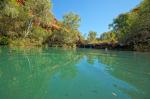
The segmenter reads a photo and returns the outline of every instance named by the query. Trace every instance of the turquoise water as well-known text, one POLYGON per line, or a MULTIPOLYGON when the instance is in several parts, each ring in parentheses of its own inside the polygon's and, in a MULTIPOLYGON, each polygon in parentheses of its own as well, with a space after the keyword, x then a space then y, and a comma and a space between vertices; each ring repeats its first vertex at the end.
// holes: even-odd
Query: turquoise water
POLYGON ((0 50, 0 99, 150 99, 150 53, 131 52, 115 51, 110 51, 106 52, 102 50, 82 49, 71 50, 51 48, 39 48, 25 49, 27 50, 22 49, 2 47, 0 50))

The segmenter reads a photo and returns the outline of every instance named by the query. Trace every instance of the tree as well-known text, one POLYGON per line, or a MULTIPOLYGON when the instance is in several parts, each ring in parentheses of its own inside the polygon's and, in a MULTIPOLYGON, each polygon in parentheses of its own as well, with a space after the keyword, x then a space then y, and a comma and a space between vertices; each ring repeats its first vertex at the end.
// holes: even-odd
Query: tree
POLYGON ((116 35, 119 41, 119 43, 121 43, 133 46, 133 48, 137 50, 138 49, 148 49, 150 50, 149 46, 150 44, 150 17, 149 19, 150 13, 150 0, 144 0, 141 4, 129 12, 127 13, 121 14, 115 19, 114 20, 112 24, 110 24, 110 26, 113 32, 117 34, 116 35))
POLYGON ((71 12, 66 14, 63 16, 63 18, 62 22, 59 23, 61 24, 60 27, 62 27, 58 30, 55 30, 50 38, 50 43, 57 43, 57 44, 62 46, 64 45, 71 46, 75 46, 76 44, 76 42, 78 42, 80 38, 80 32, 78 30, 79 25, 80 27, 79 23, 81 20, 79 16, 80 15, 78 15, 74 13, 71 12))
POLYGON ((42 23, 47 23, 45 22, 50 20, 47 20, 51 18, 48 17, 48 14, 51 12, 49 12, 51 8, 51 5, 50 0, 28 0, 25 2, 25 6, 27 10, 28 10, 30 15, 29 16, 28 21, 26 23, 26 29, 24 33, 25 33, 24 37, 26 37, 30 34, 29 33, 31 30, 33 22, 34 21, 38 20, 42 23))
POLYGON ((129 29, 129 21, 128 23, 129 14, 127 13, 123 14, 121 14, 115 19, 114 19, 113 23, 109 25, 113 32, 117 34, 116 35, 118 38, 120 42, 124 42, 127 38, 127 34, 129 29))
POLYGON ((79 27, 80 26, 79 23, 81 20, 80 16, 72 12, 68 13, 66 13, 63 17, 63 21, 62 21, 64 26, 67 28, 71 29, 72 30, 77 30, 79 27))
POLYGON ((79 34, 80 34, 78 30, 79 26, 80 26, 79 23, 81 20, 79 16, 79 15, 76 14, 72 12, 68 13, 66 13, 63 17, 63 22, 62 20, 64 28, 66 28, 66 30, 69 30, 65 32, 64 35, 64 42, 70 44, 75 44, 79 39, 79 34))
POLYGON ((14 41, 18 39, 22 40, 25 39, 32 39, 32 41, 30 42, 37 41, 41 41, 41 43, 43 42, 46 37, 46 34, 48 37, 50 33, 42 26, 45 24, 46 24, 50 23, 52 18, 51 19, 52 13, 50 12, 51 8, 51 4, 50 0, 25 0, 20 1, 16 0, 1 0, 0 3, 0 14, 1 12, 0 19, 0 34, 11 40, 8 41, 14 41), (23 1, 23 3, 19 3, 17 2, 22 2, 23 1))
POLYGON ((0 30, 1 34, 6 35, 7 35, 8 32, 14 30, 15 28, 13 23, 14 23, 19 15, 19 6, 18 8, 17 4, 15 0, 3 0, 1 1, 0 2, 0 14, 1 12, 0 19, 0 30))
POLYGON ((93 31, 90 31, 88 35, 88 40, 89 42, 93 42, 97 39, 96 38, 97 33, 93 31))
POLYGON ((138 12, 134 13, 130 13, 135 16, 131 19, 132 22, 130 26, 130 32, 129 30, 130 34, 130 39, 134 40, 134 43, 137 43, 139 41, 144 41, 149 38, 150 38, 150 17, 149 19, 150 13, 150 1, 148 0, 144 0, 140 5, 138 8, 138 12))
POLYGON ((117 42, 117 38, 116 33, 115 33, 111 31, 110 32, 106 32, 102 34, 101 33, 100 40, 102 41, 113 42, 111 43, 117 42))

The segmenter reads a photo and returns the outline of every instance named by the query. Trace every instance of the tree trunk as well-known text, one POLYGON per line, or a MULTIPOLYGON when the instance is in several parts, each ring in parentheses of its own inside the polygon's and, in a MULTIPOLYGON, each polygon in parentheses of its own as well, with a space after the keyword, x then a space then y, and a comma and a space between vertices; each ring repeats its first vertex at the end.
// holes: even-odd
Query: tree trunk
POLYGON ((25 30, 25 33, 24 38, 26 38, 29 34, 32 27, 33 22, 33 18, 31 18, 28 25, 27 30, 25 30))

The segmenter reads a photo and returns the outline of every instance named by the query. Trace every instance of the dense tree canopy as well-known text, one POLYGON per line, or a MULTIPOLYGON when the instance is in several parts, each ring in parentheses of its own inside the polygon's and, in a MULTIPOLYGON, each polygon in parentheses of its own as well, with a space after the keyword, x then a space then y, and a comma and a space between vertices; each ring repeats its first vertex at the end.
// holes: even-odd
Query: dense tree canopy
MULTIPOLYGON (((133 46, 134 50, 150 50, 150 18, 150 0, 143 0, 143 2, 135 8, 129 12, 127 13, 120 14, 117 18, 116 17, 111 25, 110 23, 110 27, 115 34, 119 43, 123 43, 124 45, 128 45, 133 46)), ((106 34, 102 34, 102 38, 105 35, 107 35, 107 32, 106 34)))
POLYGON ((79 15, 76 14, 71 12, 64 15, 62 21, 58 21, 53 15, 51 11, 52 5, 52 4, 50 0, 4 0, 0 1, 0 13, 1 11, 0 20, 0 44, 19 45, 30 45, 41 45, 47 43, 51 43, 55 42, 57 44, 58 41, 61 45, 67 44, 68 45, 70 44, 75 46, 76 43, 81 35, 79 31, 78 30, 80 19, 79 15), (46 42, 46 41, 50 41, 51 42, 46 42))
POLYGON ((97 32, 93 31, 90 31, 88 35, 88 36, 87 40, 88 38, 88 42, 92 43, 93 42, 94 43, 96 39, 97 32))
MULTIPOLYGON (((50 22, 51 17, 48 16, 50 8, 51 8, 51 4, 49 0, 27 0, 23 2, 25 3, 17 3, 20 1, 16 0, 4 0, 0 2, 1 9, 0 10, 1 14, 0 19, 0 27, 1 41, 4 39, 2 38, 7 38, 7 42, 11 44, 14 44, 21 45, 20 43, 22 42, 23 45, 23 40, 31 42, 36 42, 36 44, 40 44, 42 43, 44 39, 46 34, 51 34, 46 32, 44 28, 42 28, 41 23, 45 23, 50 22), (21 39, 21 42, 20 41, 21 39)), ((2 44, 2 42, 0 43, 2 44)))
POLYGON ((79 31, 78 30, 80 19, 80 17, 76 14, 71 12, 66 14, 63 16, 63 19, 61 23, 60 21, 61 26, 60 24, 61 28, 58 30, 53 31, 53 32, 49 39, 49 44, 50 42, 51 46, 55 45, 62 46, 72 46, 72 47, 76 45, 76 42, 80 41, 79 40, 81 35, 79 31))
POLYGON ((128 13, 124 13, 126 14, 121 14, 115 19, 114 20, 112 24, 110 24, 110 28, 113 28, 113 30, 116 34, 116 35, 121 42, 125 39, 126 39, 127 34, 126 36, 129 27, 128 20, 128 13))
POLYGON ((111 42, 114 43, 118 40, 117 39, 116 33, 109 31, 111 32, 106 32, 102 34, 101 33, 100 40, 107 42, 111 42))

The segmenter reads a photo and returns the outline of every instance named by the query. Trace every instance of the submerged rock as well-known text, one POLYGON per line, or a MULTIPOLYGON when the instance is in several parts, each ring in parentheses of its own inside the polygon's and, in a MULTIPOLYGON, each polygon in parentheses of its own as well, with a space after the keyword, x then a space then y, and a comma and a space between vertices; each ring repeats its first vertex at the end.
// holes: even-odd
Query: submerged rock
POLYGON ((112 93, 113 96, 117 96, 117 94, 113 92, 112 93))

